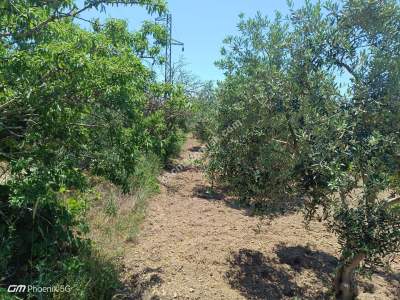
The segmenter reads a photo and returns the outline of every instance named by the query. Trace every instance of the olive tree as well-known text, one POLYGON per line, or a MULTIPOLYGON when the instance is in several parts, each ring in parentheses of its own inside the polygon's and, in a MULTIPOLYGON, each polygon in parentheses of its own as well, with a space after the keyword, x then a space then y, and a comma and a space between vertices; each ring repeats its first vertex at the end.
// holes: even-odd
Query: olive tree
MULTIPOLYGON (((308 168, 307 157, 303 154, 308 151, 308 146, 312 142, 304 137, 315 130, 314 122, 326 118, 338 110, 338 93, 332 74, 324 67, 321 54, 311 51, 306 45, 318 43, 319 35, 310 33, 300 28, 291 28, 279 13, 273 22, 259 14, 253 19, 242 19, 239 24, 240 36, 230 37, 225 40, 226 45, 222 51, 224 58, 218 63, 225 71, 226 77, 217 92, 218 104, 216 139, 209 151, 210 161, 209 168, 211 175, 224 184, 228 185, 232 191, 245 201, 250 202, 256 207, 271 206, 271 201, 297 195, 312 184, 313 175, 308 168), (241 126, 231 126, 239 121, 241 126)), ((316 29, 323 26, 319 24, 315 24, 316 29)))
POLYGON ((395 208, 400 199, 396 194, 400 169, 400 139, 398 122, 400 115, 399 91, 400 51, 400 7, 396 1, 347 1, 342 5, 327 3, 327 20, 331 26, 326 39, 327 48, 325 52, 327 68, 335 68, 349 77, 348 90, 340 113, 332 118, 337 125, 333 126, 327 134, 331 138, 321 144, 317 142, 313 145, 315 150, 310 151, 311 155, 321 151, 321 147, 330 150, 329 158, 317 155, 318 170, 329 177, 328 190, 323 189, 325 197, 313 199, 326 209, 329 228, 336 233, 342 249, 341 266, 337 273, 335 286, 337 299, 353 299, 357 293, 354 281, 354 271, 361 266, 361 271, 372 271, 383 262, 383 258, 394 254, 400 250, 400 219, 399 210, 395 208))
POLYGON ((259 15, 239 23, 240 35, 227 38, 219 65, 225 70, 226 78, 218 92, 219 103, 215 142, 209 153, 209 168, 212 176, 229 187, 233 194, 251 203, 258 203, 267 208, 274 201, 286 202, 288 196, 301 197, 307 221, 320 213, 328 229, 336 235, 341 249, 340 266, 337 271, 334 287, 336 299, 352 299, 358 294, 354 276, 356 271, 363 273, 373 272, 384 260, 400 250, 400 219, 398 203, 399 174, 400 170, 399 99, 400 7, 396 1, 346 1, 340 4, 331 2, 312 4, 308 2, 300 9, 291 9, 291 14, 284 19, 278 14, 273 22, 259 15), (239 119, 242 126, 231 127, 239 119))

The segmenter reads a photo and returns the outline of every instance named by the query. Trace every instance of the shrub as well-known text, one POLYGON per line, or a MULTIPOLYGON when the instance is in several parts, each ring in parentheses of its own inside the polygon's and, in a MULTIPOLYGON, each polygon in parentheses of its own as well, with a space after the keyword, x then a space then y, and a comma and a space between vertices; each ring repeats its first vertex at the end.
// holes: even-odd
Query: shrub
MULTIPOLYGON (((81 195, 89 186, 87 178, 93 175, 101 176, 122 187, 126 193, 130 190, 140 172, 154 172, 144 167, 142 157, 154 155, 164 162, 176 149, 180 135, 179 129, 183 121, 186 99, 178 88, 157 83, 152 72, 142 64, 140 57, 148 54, 161 61, 159 54, 167 34, 161 26, 146 22, 138 32, 128 32, 126 21, 109 20, 103 25, 95 23, 92 31, 84 30, 72 22, 76 9, 72 1, 60 1, 50 4, 45 1, 15 1, 4 6, 0 15, 0 120, 0 164, 6 171, 0 175, 0 269, 2 282, 53 284, 69 278, 82 291, 75 297, 83 299, 97 299, 108 298, 114 286, 114 268, 108 265, 103 273, 97 271, 103 264, 93 251, 90 242, 84 236, 86 232, 84 199, 65 198, 66 194, 81 195), (170 95, 168 101, 160 101, 166 93, 170 95), (160 104, 154 109, 150 109, 155 100, 160 104), (94 277, 95 271, 103 275, 94 277)), ((166 7, 163 1, 142 0, 125 2, 146 6, 150 12, 164 12, 166 7)), ((87 1, 88 7, 100 8, 105 3, 115 3, 115 1, 87 1)))
POLYGON ((193 107, 193 116, 191 119, 191 124, 189 125, 192 129, 195 135, 199 139, 204 142, 210 142, 215 123, 216 113, 216 107, 217 101, 215 93, 215 88, 212 82, 206 82, 202 88, 194 95, 191 100, 193 107))

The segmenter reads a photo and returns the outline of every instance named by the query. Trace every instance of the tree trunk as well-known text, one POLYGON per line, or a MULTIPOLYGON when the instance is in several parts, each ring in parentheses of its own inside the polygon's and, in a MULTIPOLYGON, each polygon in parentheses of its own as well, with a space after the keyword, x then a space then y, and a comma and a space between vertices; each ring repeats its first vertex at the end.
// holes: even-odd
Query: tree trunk
POLYGON ((355 299, 358 294, 358 291, 354 276, 354 270, 358 267, 360 263, 365 257, 365 253, 361 253, 356 255, 346 264, 341 265, 337 272, 335 280, 335 300, 351 300, 355 299))

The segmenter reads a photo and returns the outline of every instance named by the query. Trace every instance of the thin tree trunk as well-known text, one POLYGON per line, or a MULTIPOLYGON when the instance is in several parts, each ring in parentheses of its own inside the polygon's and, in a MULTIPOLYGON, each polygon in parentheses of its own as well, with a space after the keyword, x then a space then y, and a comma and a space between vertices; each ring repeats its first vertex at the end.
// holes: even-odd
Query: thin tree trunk
POLYGON ((364 259, 366 255, 363 253, 355 255, 349 263, 343 265, 338 269, 335 280, 335 296, 336 300, 351 300, 355 299, 358 294, 357 286, 355 282, 354 271, 364 259))
POLYGON ((291 123, 289 114, 287 111, 285 114, 285 119, 286 117, 287 124, 292 140, 292 145, 296 155, 299 152, 297 138, 294 130, 291 123))

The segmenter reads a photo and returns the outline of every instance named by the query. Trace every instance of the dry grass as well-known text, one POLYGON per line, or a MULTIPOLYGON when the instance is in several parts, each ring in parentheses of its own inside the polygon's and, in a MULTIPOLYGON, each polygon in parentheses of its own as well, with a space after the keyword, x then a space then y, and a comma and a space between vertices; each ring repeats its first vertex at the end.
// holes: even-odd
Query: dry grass
POLYGON ((128 243, 135 242, 140 226, 144 219, 145 215, 147 192, 143 190, 139 190, 132 194, 123 194, 121 190, 115 186, 106 182, 102 182, 95 187, 91 194, 91 202, 93 204, 88 213, 88 221, 90 229, 89 237, 94 243, 95 247, 99 249, 107 255, 115 257, 121 257, 128 243))
POLYGON ((0 185, 5 184, 8 180, 10 176, 9 171, 8 164, 9 163, 0 161, 0 185))
POLYGON ((94 243, 96 247, 107 255, 119 258, 123 256, 125 249, 131 246, 130 244, 135 242, 146 213, 147 199, 159 191, 157 176, 160 170, 159 163, 154 157, 146 157, 141 160, 138 166, 138 172, 136 178, 133 179, 134 189, 131 193, 124 194, 121 189, 106 181, 97 178, 93 179, 93 183, 94 187, 88 196, 90 204, 90 208, 87 217, 90 229, 89 236, 94 243))

